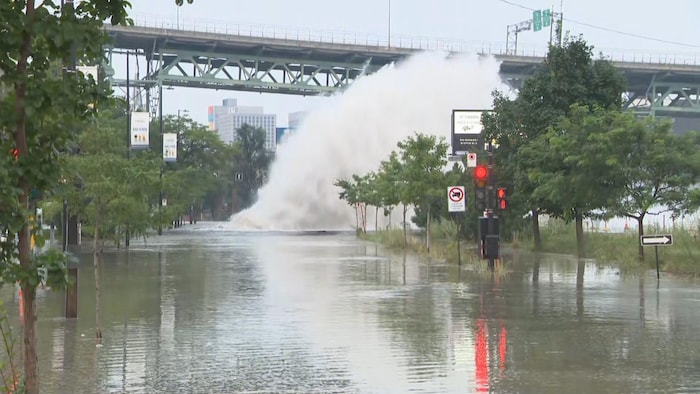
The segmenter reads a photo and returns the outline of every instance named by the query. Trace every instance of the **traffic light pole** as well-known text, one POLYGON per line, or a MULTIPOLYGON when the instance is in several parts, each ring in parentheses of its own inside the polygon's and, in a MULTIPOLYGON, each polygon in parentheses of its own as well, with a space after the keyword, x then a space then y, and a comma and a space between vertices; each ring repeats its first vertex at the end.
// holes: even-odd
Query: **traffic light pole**
POLYGON ((495 267, 495 260, 496 256, 489 247, 489 239, 493 236, 499 236, 495 233, 494 212, 494 183, 493 167, 494 163, 493 152, 493 145, 491 140, 489 139, 487 151, 488 162, 487 166, 488 170, 487 197, 487 244, 486 251, 487 249, 488 266, 489 270, 493 271, 495 267))

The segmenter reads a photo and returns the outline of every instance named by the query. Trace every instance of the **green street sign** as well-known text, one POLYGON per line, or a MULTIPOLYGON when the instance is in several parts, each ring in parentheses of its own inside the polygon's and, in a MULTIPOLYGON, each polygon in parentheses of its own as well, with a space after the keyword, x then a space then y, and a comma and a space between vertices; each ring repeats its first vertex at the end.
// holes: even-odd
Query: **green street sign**
POLYGON ((540 10, 537 10, 533 11, 533 31, 536 32, 541 30, 542 28, 542 11, 540 10))
POLYGON ((546 9, 542 11, 542 26, 545 27, 549 27, 551 24, 551 11, 548 9, 546 9))

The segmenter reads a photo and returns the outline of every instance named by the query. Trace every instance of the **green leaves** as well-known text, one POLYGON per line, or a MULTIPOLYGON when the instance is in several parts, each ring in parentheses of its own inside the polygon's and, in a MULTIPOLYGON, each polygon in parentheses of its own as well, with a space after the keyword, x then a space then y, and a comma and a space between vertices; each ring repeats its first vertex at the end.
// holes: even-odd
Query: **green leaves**
POLYGON ((373 172, 362 175, 354 174, 351 180, 342 179, 334 181, 334 185, 342 189, 339 193, 339 198, 344 200, 351 206, 358 204, 385 208, 385 212, 399 203, 421 207, 427 207, 436 200, 444 196, 444 190, 446 186, 444 170, 448 146, 444 139, 429 135, 416 133, 397 144, 399 151, 391 153, 388 159, 382 162, 377 173, 373 172))

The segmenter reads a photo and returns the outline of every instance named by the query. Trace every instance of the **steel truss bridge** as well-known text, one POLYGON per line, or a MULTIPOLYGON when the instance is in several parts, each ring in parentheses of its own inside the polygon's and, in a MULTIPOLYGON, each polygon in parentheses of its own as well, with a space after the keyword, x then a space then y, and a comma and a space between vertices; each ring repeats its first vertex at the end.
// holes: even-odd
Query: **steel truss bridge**
MULTIPOLYGON (((178 29, 171 27, 107 26, 106 30, 112 39, 112 45, 106 48, 106 62, 103 66, 112 86, 126 88, 126 79, 117 77, 114 67, 118 62, 116 55, 128 54, 144 61, 145 71, 129 82, 131 86, 145 92, 145 108, 156 108, 151 104, 160 102, 163 86, 184 87, 300 95, 323 95, 341 91, 362 75, 369 74, 419 51, 429 49, 441 49, 457 53, 464 50, 457 47, 434 47, 421 42, 384 44, 323 40, 315 40, 310 37, 271 37, 234 33, 208 32, 178 29)), ((628 82, 628 91, 625 95, 625 107, 641 114, 676 118, 676 131, 700 128, 700 66, 694 59, 649 59, 626 61, 611 58, 615 66, 623 72, 628 82)), ((484 49, 479 55, 492 55, 501 62, 500 69, 502 80, 514 89, 518 89, 543 60, 542 56, 509 54, 484 49)), ((431 70, 426 70, 427 79, 431 70)))

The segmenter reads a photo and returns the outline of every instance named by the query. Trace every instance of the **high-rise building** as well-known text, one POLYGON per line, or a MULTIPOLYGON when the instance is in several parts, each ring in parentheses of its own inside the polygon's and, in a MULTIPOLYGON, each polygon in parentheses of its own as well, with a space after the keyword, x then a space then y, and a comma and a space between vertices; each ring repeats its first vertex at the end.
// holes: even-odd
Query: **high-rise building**
POLYGON ((209 106, 208 111, 209 129, 216 130, 221 140, 227 143, 231 143, 235 140, 237 131, 245 124, 265 130, 266 140, 265 145, 268 150, 274 151, 276 146, 276 115, 272 114, 265 114, 263 108, 258 106, 238 106, 236 99, 225 99, 222 106, 209 106))
POLYGON ((292 130, 298 129, 299 126, 303 120, 303 118, 307 115, 307 111, 296 111, 298 112, 293 112, 288 114, 288 128, 292 130))

